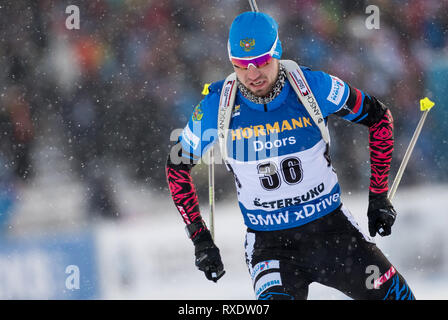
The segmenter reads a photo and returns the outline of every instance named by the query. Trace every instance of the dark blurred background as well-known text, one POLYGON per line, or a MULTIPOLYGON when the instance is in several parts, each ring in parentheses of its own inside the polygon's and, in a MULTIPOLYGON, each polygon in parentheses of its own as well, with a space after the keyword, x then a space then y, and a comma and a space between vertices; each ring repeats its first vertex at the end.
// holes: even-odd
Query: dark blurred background
MULTIPOLYGON (((52 163, 65 162, 72 177, 82 185, 81 192, 86 203, 84 215, 91 219, 104 217, 114 219, 123 216, 117 201, 116 171, 124 172, 124 178, 147 187, 152 194, 168 195, 163 164, 173 140, 172 131, 184 127, 194 107, 201 98, 203 84, 220 80, 232 71, 227 55, 226 45, 229 27, 234 17, 241 12, 250 10, 247 1, 171 0, 162 1, 121 0, 57 1, 1 0, 0 5, 0 122, 1 130, 0 217, 6 220, 20 191, 33 185, 35 179, 61 170, 52 163), (80 13, 80 28, 71 30, 66 27, 68 5, 78 5, 80 13), (42 172, 40 163, 47 163, 47 170, 42 172)), ((393 178, 420 117, 419 100, 427 95, 437 104, 430 113, 402 181, 405 186, 447 182, 448 103, 448 2, 436 0, 354 1, 259 1, 260 10, 269 13, 278 21, 285 59, 293 59, 303 65, 335 75, 354 86, 382 100, 392 111, 395 121, 396 144, 391 174, 393 178), (369 15, 364 11, 370 3, 380 8, 380 28, 369 30, 364 23, 369 15)), ((332 155, 344 192, 367 191, 370 172, 369 166, 367 129, 333 117, 330 123, 332 135, 332 155)), ((220 165, 217 170, 217 196, 219 200, 234 196, 232 179, 220 165)), ((202 196, 207 190, 206 165, 199 165, 194 173, 202 196)), ((60 180, 47 178, 46 184, 62 185, 60 180)))

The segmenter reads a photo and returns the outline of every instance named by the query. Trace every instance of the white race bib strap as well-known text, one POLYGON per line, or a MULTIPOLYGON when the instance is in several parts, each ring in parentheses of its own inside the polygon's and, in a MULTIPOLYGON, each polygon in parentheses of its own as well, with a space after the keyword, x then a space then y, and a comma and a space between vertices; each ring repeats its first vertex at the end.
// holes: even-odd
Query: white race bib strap
POLYGON ((321 133, 322 137, 326 144, 330 144, 330 138, 327 126, 325 124, 324 118, 321 111, 317 101, 314 96, 310 88, 302 71, 297 63, 291 60, 280 60, 281 64, 286 68, 287 72, 287 77, 290 83, 297 95, 301 102, 304 106, 316 125, 317 125, 321 133))
POLYGON ((218 137, 222 158, 226 163, 227 157, 227 149, 226 144, 232 112, 235 100, 237 89, 237 78, 235 73, 232 73, 225 79, 220 96, 217 127, 218 131, 218 137))

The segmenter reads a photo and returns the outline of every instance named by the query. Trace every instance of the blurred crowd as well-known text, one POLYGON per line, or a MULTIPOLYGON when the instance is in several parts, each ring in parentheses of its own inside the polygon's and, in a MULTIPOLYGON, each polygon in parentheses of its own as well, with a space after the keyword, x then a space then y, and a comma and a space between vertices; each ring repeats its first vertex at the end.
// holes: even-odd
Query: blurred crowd
MULTIPOLYGON (((203 85, 223 78, 232 71, 227 55, 226 43, 230 24, 237 14, 251 9, 246 1, 174 0, 86 0, 82 1, 24 0, 0 1, 0 123, 2 137, 0 147, 0 217, 6 217, 15 188, 32 180, 35 174, 32 154, 38 152, 35 141, 62 129, 61 147, 73 170, 86 189, 89 215, 116 218, 120 213, 114 199, 114 183, 110 173, 118 166, 128 167, 129 178, 142 181, 155 192, 167 192, 164 169, 166 155, 173 141, 172 131, 185 125, 194 107, 200 99, 203 85), (68 29, 66 7, 73 4, 79 7, 80 29, 68 29)), ((382 100, 393 112, 396 129, 396 157, 402 156, 420 116, 418 105, 420 99, 428 95, 438 106, 428 120, 404 180, 408 184, 446 179, 448 117, 442 108, 447 105, 448 79, 448 2, 436 0, 320 1, 314 0, 268 1, 258 0, 259 9, 272 15, 279 22, 284 58, 293 59, 303 65, 335 75, 354 86, 382 100), (376 5, 380 11, 379 29, 368 29, 366 8, 370 4, 376 5)), ((336 119, 331 126, 336 127, 333 150, 340 179, 354 190, 367 187, 368 165, 359 165, 360 159, 368 159, 366 128, 351 126, 336 119)), ((217 194, 227 193, 228 182, 222 184, 217 194)), ((397 167, 401 157, 394 161, 397 167)))

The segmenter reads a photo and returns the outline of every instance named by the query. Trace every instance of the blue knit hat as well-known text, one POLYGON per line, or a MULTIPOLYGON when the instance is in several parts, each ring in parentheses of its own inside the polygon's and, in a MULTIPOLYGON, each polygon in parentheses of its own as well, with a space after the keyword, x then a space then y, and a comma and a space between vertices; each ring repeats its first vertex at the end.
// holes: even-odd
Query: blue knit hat
POLYGON ((281 42, 278 38, 278 24, 274 19, 265 13, 257 12, 244 12, 235 18, 230 28, 228 44, 231 56, 241 58, 260 55, 270 51, 276 40, 278 41, 273 55, 274 58, 280 59, 282 52, 281 42))

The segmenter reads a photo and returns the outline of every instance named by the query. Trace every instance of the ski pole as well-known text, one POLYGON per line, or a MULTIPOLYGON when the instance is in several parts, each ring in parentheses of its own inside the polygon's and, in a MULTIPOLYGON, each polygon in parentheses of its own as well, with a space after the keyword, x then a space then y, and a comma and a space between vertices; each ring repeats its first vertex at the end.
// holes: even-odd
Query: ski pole
POLYGON ((427 116, 428 113, 435 104, 435 103, 431 101, 428 97, 424 97, 426 98, 420 100, 420 109, 423 113, 417 126, 410 143, 407 149, 398 171, 388 195, 388 199, 391 201, 395 194, 403 174, 415 145, 427 116))
MULTIPOLYGON (((214 214, 215 208, 214 185, 214 146, 212 146, 208 154, 209 160, 209 166, 208 164, 209 172, 209 223, 209 227, 212 239, 214 240, 214 214)), ((224 270, 219 270, 221 271, 213 272, 212 275, 213 281, 217 281, 225 272, 224 270)))
POLYGON ((249 3, 252 11, 255 12, 259 12, 256 2, 256 0, 249 0, 249 3))
POLYGON ((214 216, 215 206, 214 185, 214 154, 213 149, 214 149, 213 145, 210 149, 209 154, 208 176, 209 188, 209 226, 212 239, 214 239, 214 216))

